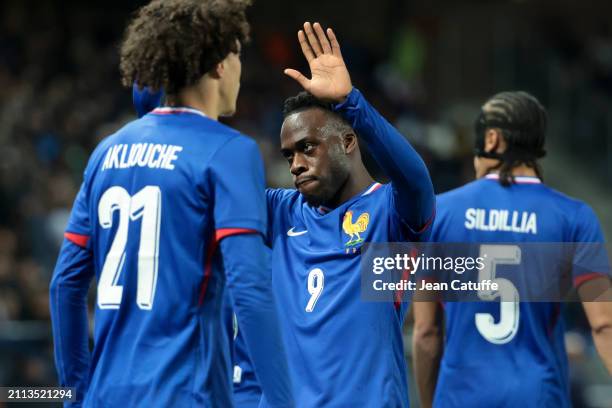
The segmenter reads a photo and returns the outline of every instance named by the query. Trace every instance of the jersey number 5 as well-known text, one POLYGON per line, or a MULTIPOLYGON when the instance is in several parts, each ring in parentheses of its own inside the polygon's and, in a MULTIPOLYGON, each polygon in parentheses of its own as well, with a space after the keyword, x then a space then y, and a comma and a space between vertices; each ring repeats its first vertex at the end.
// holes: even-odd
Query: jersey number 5
POLYGON ((496 265, 501 264, 515 265, 521 262, 521 248, 515 245, 481 245, 480 250, 480 257, 485 260, 485 266, 479 273, 479 281, 490 280, 498 284, 498 290, 492 291, 484 290, 477 293, 482 300, 492 301, 500 297, 500 318, 496 324, 493 316, 488 313, 475 313, 475 320, 476 327, 482 336, 488 341, 495 344, 504 344, 510 342, 515 336, 518 330, 520 314, 518 291, 511 281, 504 278, 496 278, 496 265))
POLYGON ((116 233, 104 263, 98 285, 98 306, 102 309, 118 309, 121 303, 123 287, 117 284, 126 256, 126 247, 130 222, 141 218, 140 244, 138 254, 137 290, 137 304, 141 309, 148 310, 152 309, 158 273, 158 257, 161 210, 161 190, 156 186, 147 186, 131 197, 123 187, 115 186, 105 191, 99 202, 98 209, 98 216, 101 227, 107 230, 113 226, 113 215, 115 211, 119 211, 119 219, 116 233))

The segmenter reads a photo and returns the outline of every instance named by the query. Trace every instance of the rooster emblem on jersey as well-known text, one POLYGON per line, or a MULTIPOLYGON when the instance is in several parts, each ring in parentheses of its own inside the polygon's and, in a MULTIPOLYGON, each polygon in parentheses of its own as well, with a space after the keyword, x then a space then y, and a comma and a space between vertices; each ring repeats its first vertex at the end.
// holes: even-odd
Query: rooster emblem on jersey
POLYGON ((343 231, 348 235, 349 235, 350 239, 345 245, 347 247, 351 247, 363 242, 364 240, 359 234, 366 231, 368 226, 370 215, 366 212, 362 213, 357 219, 356 222, 353 222, 353 211, 350 210, 345 213, 342 224, 343 231))

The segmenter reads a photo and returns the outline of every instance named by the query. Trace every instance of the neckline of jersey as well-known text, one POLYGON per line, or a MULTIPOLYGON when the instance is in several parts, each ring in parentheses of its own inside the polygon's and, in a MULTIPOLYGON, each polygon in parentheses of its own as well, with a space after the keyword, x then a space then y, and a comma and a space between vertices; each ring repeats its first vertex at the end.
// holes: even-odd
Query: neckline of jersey
MULTIPOLYGON (((542 183, 541 179, 535 176, 515 176, 513 181, 517 184, 540 184, 542 183)), ((499 180, 499 174, 495 173, 490 173, 485 176, 486 179, 493 180, 499 180)))
POLYGON ((188 107, 159 107, 150 112, 153 114, 163 115, 176 114, 184 114, 186 113, 198 115, 207 118, 207 115, 200 111, 196 109, 188 107))
POLYGON ((318 207, 313 209, 317 214, 322 216, 331 213, 337 209, 342 207, 349 203, 351 203, 362 197, 370 194, 382 187, 382 183, 375 182, 364 190, 350 199, 333 209, 323 206, 322 205, 318 207))

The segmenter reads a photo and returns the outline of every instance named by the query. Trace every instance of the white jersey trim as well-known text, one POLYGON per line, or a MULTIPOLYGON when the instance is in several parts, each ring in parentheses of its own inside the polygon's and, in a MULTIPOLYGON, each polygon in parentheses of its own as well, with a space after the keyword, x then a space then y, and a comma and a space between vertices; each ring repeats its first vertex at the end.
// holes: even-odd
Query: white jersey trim
MULTIPOLYGON (((530 176, 515 176, 514 179, 515 183, 520 184, 540 184, 543 182, 538 177, 530 176)), ((499 174, 493 173, 489 174, 488 174, 484 177, 487 179, 495 180, 499 180, 499 174)))
POLYGON ((203 117, 208 117, 204 113, 196 109, 184 107, 159 107, 155 109, 150 113, 159 114, 171 114, 190 113, 202 116, 203 117))

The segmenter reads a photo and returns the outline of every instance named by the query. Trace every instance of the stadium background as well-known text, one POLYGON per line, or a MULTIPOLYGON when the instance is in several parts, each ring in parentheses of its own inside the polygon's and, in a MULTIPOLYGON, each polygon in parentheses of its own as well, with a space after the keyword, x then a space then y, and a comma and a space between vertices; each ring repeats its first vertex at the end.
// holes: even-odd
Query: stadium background
MULTIPOLYGON (((438 193, 457 186, 473 178, 471 154, 473 144, 472 123, 483 100, 500 90, 523 89, 535 94, 549 108, 548 156, 543 162, 547 184, 589 202, 596 210, 609 240, 612 233, 612 3, 605 1, 538 0, 408 1, 394 0, 300 1, 260 0, 249 10, 253 41, 244 51, 242 84, 237 116, 227 122, 259 140, 266 162, 269 185, 285 186, 291 183, 287 166, 277 149, 283 99, 299 91, 298 85, 281 73, 284 67, 306 68, 294 34, 306 18, 335 28, 355 85, 420 150, 429 167, 438 193)), ((0 6, 0 385, 55 385, 48 305, 48 285, 66 222, 89 153, 100 140, 134 117, 130 91, 120 87, 118 75, 118 44, 129 15, 144 1, 100 2, 4 0, 0 6)), ((566 316, 575 407, 612 407, 612 384, 594 350, 580 305, 572 304, 566 316)), ((410 361, 410 342, 406 342, 407 357, 410 361)), ((417 406, 414 392, 411 401, 417 406)))

